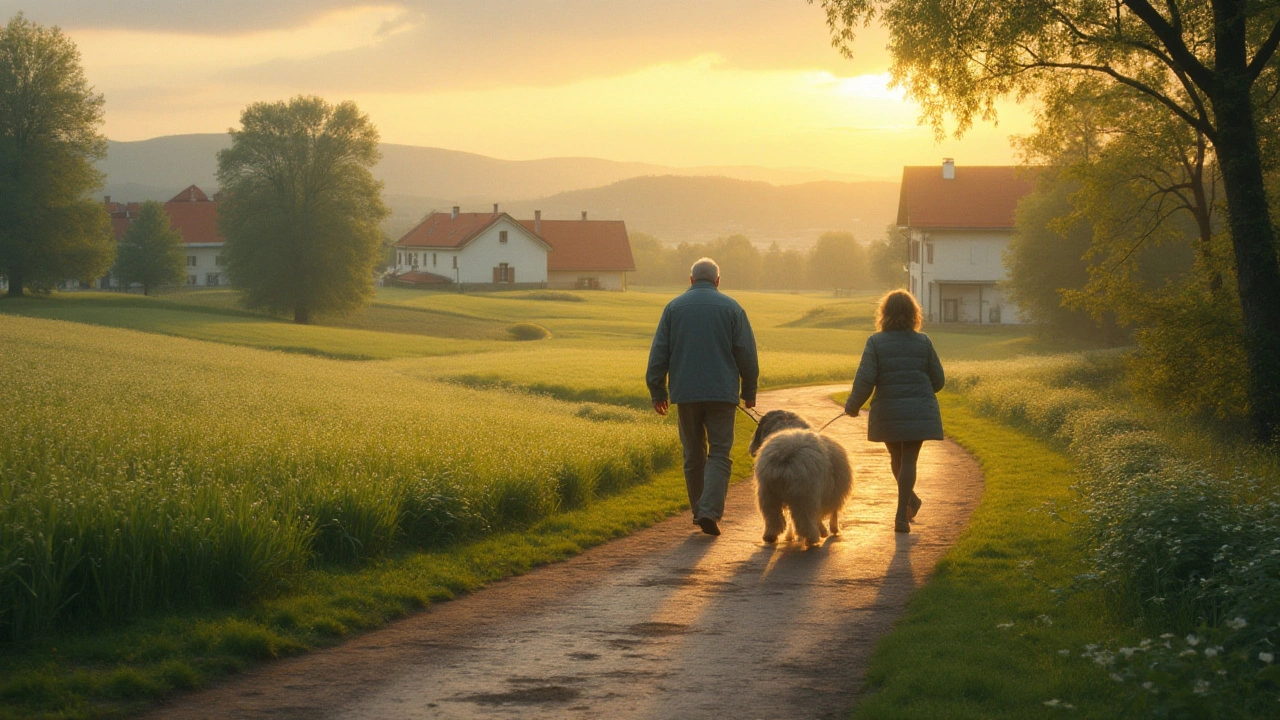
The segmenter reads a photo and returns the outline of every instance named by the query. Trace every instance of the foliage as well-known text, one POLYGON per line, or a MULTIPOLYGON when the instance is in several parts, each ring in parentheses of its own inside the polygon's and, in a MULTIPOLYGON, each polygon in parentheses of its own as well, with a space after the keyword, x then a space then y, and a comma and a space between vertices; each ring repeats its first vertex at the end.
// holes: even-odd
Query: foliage
POLYGON ((906 254, 906 243, 902 240, 896 226, 888 226, 883 238, 870 244, 868 248, 869 273, 873 287, 884 289, 894 289, 907 287, 908 281, 906 254))
POLYGON ((547 329, 534 323, 517 323, 508 327, 508 334, 511 339, 519 341, 542 340, 550 338, 551 334, 547 329))
POLYGON ((351 101, 332 105, 317 97, 298 97, 286 102, 252 104, 241 113, 242 129, 230 131, 233 146, 219 152, 218 180, 227 196, 219 209, 219 227, 226 240, 226 257, 231 280, 242 288, 247 306, 278 312, 292 312, 296 323, 309 323, 313 314, 343 315, 368 305, 373 295, 373 270, 380 257, 382 238, 378 223, 389 213, 381 199, 381 185, 369 172, 379 158, 377 130, 351 101))
POLYGON ((393 368, 342 363, 7 316, 0 325, 7 352, 0 358, 0 384, 32 399, 0 417, 0 637, 32 637, 71 617, 110 618, 164 609, 227 604, 252 596, 315 562, 350 562, 382 555, 395 547, 431 547, 479 534, 526 525, 561 508, 570 489, 577 500, 638 481, 671 456, 675 436, 658 422, 578 417, 575 407, 550 399, 476 390, 406 376, 393 368))
POLYGON ((812 247, 805 250, 793 248, 783 249, 775 242, 763 253, 744 235, 734 235, 706 243, 681 243, 675 247, 663 245, 656 237, 642 233, 632 233, 631 240, 637 267, 633 280, 637 285, 687 285, 691 263, 702 257, 710 257, 719 263, 726 288, 741 289, 803 290, 864 289, 871 285, 867 250, 848 232, 828 232, 820 236, 812 247))
POLYGON ((1035 190, 1020 201, 1016 212, 1015 227, 1004 257, 1009 272, 1005 286, 1009 299, 1016 303, 1023 317, 1055 334, 1068 337, 1086 337, 1099 331, 1099 324, 1114 333, 1114 313, 1105 314, 1097 321, 1085 310, 1063 305, 1063 291, 1083 289, 1089 278, 1086 257, 1093 237, 1092 228, 1085 222, 1064 222, 1074 213, 1069 198, 1076 186, 1068 181, 1056 182, 1043 174, 1035 190))
POLYGON ((1059 440, 1080 460, 1081 474, 1075 489, 1079 499, 1067 508, 1085 519, 1080 528, 1093 567, 1079 579, 1102 588, 1151 635, 1167 631, 1158 638, 1127 644, 1091 643, 1081 655, 1107 669, 1114 681, 1129 684, 1136 706, 1170 716, 1204 716, 1207 707, 1220 714, 1238 710, 1242 716, 1272 716, 1280 699, 1271 667, 1275 642, 1280 641, 1280 487, 1280 478, 1256 478, 1241 474, 1217 475, 1186 456, 1116 401, 1113 383, 1118 375, 1118 355, 1064 357, 953 367, 951 376, 976 405, 1059 440), (1184 643, 1173 638, 1191 633, 1184 643))
POLYGON ((185 274, 185 259, 181 234, 171 227, 169 219, 160 202, 149 201, 142 204, 138 216, 132 222, 121 239, 117 252, 117 259, 114 272, 123 285, 142 284, 145 296, 155 286, 181 284, 185 274))
POLYGON ((89 281, 104 274, 114 259, 114 242, 107 214, 100 205, 84 197, 102 181, 92 162, 105 156, 107 140, 97 132, 103 117, 103 96, 93 93, 80 64, 80 55, 74 43, 58 29, 35 25, 19 13, 0 29, 0 273, 9 279, 9 296, 20 296, 25 288, 45 289, 69 277, 89 281))
MULTIPOLYGON (((1266 443, 1280 439, 1280 319, 1280 263, 1267 188, 1265 159, 1274 159, 1273 136, 1278 121, 1276 84, 1280 81, 1280 5, 1239 0, 1169 0, 1159 9, 1146 0, 1123 0, 1112 5, 1086 0, 1034 0, 1013 10, 999 0, 958 3, 953 0, 822 0, 835 44, 848 54, 856 29, 877 18, 889 29, 893 76, 922 107, 923 116, 941 136, 946 115, 955 117, 958 134, 971 126, 975 117, 994 120, 997 99, 1038 95, 1052 104, 1054 95, 1088 84, 1135 106, 1137 116, 1163 128, 1163 144, 1129 145, 1144 164, 1170 150, 1198 159, 1186 168, 1193 181, 1186 191, 1196 193, 1194 179, 1210 148, 1222 179, 1243 328, 1251 425, 1256 438, 1266 443)), ((1172 166, 1157 162, 1141 169, 1155 178, 1172 166)), ((1159 192, 1154 210, 1158 219, 1165 197, 1178 197, 1159 192)))
POLYGON ((827 232, 819 237, 808 257, 809 279, 811 286, 823 289, 846 289, 867 287, 869 283, 867 251, 857 243, 852 233, 844 232, 827 232))

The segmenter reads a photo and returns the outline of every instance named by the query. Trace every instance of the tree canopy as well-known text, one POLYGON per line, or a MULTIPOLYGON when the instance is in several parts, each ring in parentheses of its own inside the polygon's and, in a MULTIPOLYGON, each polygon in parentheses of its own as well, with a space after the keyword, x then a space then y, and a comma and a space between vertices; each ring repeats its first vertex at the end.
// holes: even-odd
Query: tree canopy
POLYGON ((161 203, 149 200, 141 206, 138 216, 133 220, 119 243, 114 273, 123 285, 141 284, 145 295, 156 286, 180 284, 185 274, 185 256, 181 233, 171 227, 170 220, 161 203))
POLYGON ((91 280, 105 273, 113 261, 115 245, 106 209, 86 197, 103 179, 92 163, 106 154, 106 140, 98 131, 103 119, 103 97, 93 92, 83 72, 77 46, 56 28, 44 28, 18 14, 0 29, 0 273, 9 279, 9 296, 20 296, 25 288, 47 289, 62 279, 91 280))
POLYGON ((219 227, 224 237, 228 274, 249 307, 293 314, 295 322, 308 323, 315 314, 345 314, 365 306, 373 296, 373 269, 379 260, 383 239, 378 223, 389 213, 381 198, 382 185, 370 173, 379 158, 377 129, 352 101, 333 105, 315 96, 299 96, 288 101, 255 103, 243 110, 240 129, 231 129, 232 146, 218 154, 218 179, 225 196, 219 210, 219 227))
POLYGON ((1280 438, 1280 312, 1280 270, 1265 179, 1264 159, 1273 156, 1280 67, 1275 55, 1280 43, 1280 4, 1266 0, 1165 0, 1158 8, 1146 0, 965 0, 821 0, 835 45, 849 55, 857 30, 876 19, 890 30, 891 75, 921 106, 923 118, 941 134, 947 117, 953 117, 959 134, 977 119, 995 119, 998 99, 1040 96, 1090 77, 1131 92, 1208 142, 1220 170, 1248 359, 1249 404, 1255 436, 1264 441, 1280 438))

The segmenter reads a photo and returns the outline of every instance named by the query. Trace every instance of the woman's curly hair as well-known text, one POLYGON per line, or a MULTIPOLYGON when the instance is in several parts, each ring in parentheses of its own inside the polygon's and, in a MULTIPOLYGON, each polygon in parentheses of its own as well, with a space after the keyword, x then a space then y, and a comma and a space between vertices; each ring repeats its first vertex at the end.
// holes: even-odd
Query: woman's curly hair
POLYGON ((922 311, 920 306, 912 295, 905 290, 898 289, 890 292, 883 296, 879 303, 876 315, 876 327, 879 331, 902 330, 909 330, 918 331, 922 324, 922 311))

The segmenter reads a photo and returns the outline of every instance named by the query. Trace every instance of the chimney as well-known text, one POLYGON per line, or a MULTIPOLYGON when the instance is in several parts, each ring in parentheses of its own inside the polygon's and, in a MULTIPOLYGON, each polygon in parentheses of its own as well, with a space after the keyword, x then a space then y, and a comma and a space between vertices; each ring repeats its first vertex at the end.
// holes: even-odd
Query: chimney
POLYGON ((535 234, 540 234, 541 210, 535 210, 534 226, 534 230, 535 234))
POLYGON ((456 205, 452 207, 451 219, 457 219, 461 207, 456 205))
POLYGON ((110 205, 111 203, 111 196, 109 195, 105 195, 104 198, 104 204, 106 205, 110 205))
POLYGON ((588 213, 584 210, 581 214, 581 220, 583 221, 587 221, 588 217, 588 213))
POLYGON ((946 158, 943 160, 942 173, 943 179, 952 180, 955 178, 955 164, 953 158, 946 158))
POLYGON ((493 214, 498 214, 499 210, 499 204, 494 202, 493 207, 493 214))

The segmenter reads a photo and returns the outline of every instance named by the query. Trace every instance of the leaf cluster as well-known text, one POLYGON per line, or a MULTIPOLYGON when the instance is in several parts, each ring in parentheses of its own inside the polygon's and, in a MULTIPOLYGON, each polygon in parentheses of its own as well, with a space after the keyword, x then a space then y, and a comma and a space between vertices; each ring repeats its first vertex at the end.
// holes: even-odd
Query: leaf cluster
POLYGON ((241 130, 231 129, 232 146, 219 153, 218 179, 226 198, 219 209, 219 227, 226 240, 227 269, 234 283, 242 288, 247 306, 277 312, 293 311, 296 319, 305 323, 312 314, 344 314, 364 306, 372 299, 373 269, 379 259, 383 240, 378 224, 389 212, 381 200, 382 184, 374 179, 370 170, 379 158, 377 129, 352 101, 333 105, 318 97, 299 96, 287 102, 257 103, 243 110, 241 130))
POLYGON ((92 163, 106 154, 106 139, 98 131, 103 119, 103 96, 94 92, 85 77, 76 45, 58 29, 38 26, 19 14, 0 30, 0 270, 20 285, 44 287, 70 276, 89 280, 105 272, 114 258, 114 241, 105 211, 84 196, 100 185, 102 177, 92 163))

